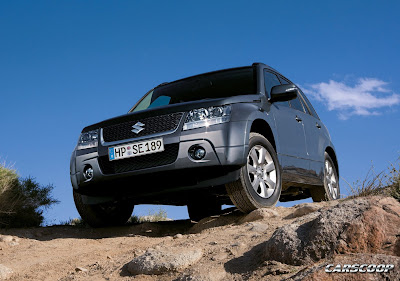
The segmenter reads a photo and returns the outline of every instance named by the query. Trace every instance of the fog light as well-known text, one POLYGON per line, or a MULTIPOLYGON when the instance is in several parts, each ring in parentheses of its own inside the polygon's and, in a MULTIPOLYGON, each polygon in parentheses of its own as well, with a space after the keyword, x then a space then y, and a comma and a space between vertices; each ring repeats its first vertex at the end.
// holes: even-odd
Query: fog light
POLYGON ((189 153, 190 157, 195 160, 200 160, 204 158, 206 154, 206 152, 204 148, 200 146, 192 146, 191 148, 190 146, 189 153))
POLYGON ((93 169, 90 165, 86 165, 83 172, 83 175, 86 180, 91 180, 93 177, 93 169))

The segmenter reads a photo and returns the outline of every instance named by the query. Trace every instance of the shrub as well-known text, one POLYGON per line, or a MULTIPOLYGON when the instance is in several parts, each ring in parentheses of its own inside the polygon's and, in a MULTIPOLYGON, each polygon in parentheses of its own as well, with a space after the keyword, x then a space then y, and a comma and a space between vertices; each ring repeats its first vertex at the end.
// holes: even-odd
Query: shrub
POLYGON ((43 209, 49 207, 54 204, 59 202, 50 195, 53 189, 53 185, 42 186, 36 182, 34 178, 29 177, 24 179, 19 178, 19 177, 15 170, 8 168, 3 164, 0 164, 0 227, 25 227, 40 226, 44 220, 43 213, 43 209))
POLYGON ((369 171, 363 181, 358 180, 353 185, 346 183, 349 185, 351 194, 348 198, 360 197, 364 196, 375 195, 387 195, 391 196, 400 201, 400 157, 397 161, 397 165, 392 163, 387 172, 375 173, 373 167, 369 171))
POLYGON ((397 162, 399 162, 397 167, 393 164, 391 165, 388 176, 387 175, 388 180, 387 181, 390 195, 399 201, 400 201, 400 161, 397 162))

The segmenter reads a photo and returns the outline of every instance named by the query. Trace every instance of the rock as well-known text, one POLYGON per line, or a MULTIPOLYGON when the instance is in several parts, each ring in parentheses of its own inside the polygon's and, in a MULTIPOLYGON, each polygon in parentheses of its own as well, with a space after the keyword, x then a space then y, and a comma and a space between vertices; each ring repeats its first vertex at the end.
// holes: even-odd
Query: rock
POLYGON ((294 208, 294 212, 286 217, 284 218, 289 219, 296 218, 302 216, 303 216, 316 211, 321 208, 320 207, 320 206, 314 203, 304 203, 302 204, 296 205, 294 208))
POLYGON ((13 242, 18 242, 19 240, 19 238, 13 236, 7 235, 0 235, 0 242, 10 243, 13 242))
POLYGON ((234 210, 234 211, 218 216, 208 217, 201 220, 190 229, 190 234, 200 233, 204 230, 208 230, 213 228, 223 226, 227 226, 236 223, 243 217, 243 213, 238 210, 234 210))
POLYGON ((349 225, 341 236, 342 241, 337 248, 338 252, 343 253, 358 253, 362 252, 377 253, 400 256, 400 203, 392 198, 372 197, 369 201, 371 205, 371 208, 364 212, 360 218, 350 223, 349 225))
POLYGON ((127 270, 132 274, 162 274, 166 272, 175 271, 180 271, 194 264, 200 260, 203 254, 202 249, 189 249, 181 247, 176 247, 174 248, 167 248, 158 250, 152 249, 147 250, 144 254, 140 256, 133 259, 128 265, 127 270))
POLYGON ((75 270, 77 272, 87 272, 88 270, 86 268, 80 267, 76 267, 75 270))
POLYGON ((243 243, 241 242, 237 242, 231 245, 233 247, 245 248, 243 247, 247 246, 243 243))
POLYGON ((9 278, 13 272, 11 269, 1 264, 0 265, 0 280, 4 280, 9 278))
POLYGON ((239 223, 240 224, 248 222, 256 221, 257 220, 261 220, 278 217, 279 215, 274 209, 270 208, 261 208, 253 211, 240 220, 239 223))
POLYGON ((392 198, 375 197, 359 198, 353 200, 345 201, 333 207, 321 211, 319 215, 312 221, 300 225, 292 224, 284 226, 275 231, 270 240, 266 242, 265 253, 266 260, 274 260, 293 265, 307 265, 325 258, 330 258, 336 253, 354 253, 361 252, 378 253, 397 256, 400 256, 400 237, 398 237, 400 226, 400 203, 392 198))
POLYGON ((292 265, 300 265, 309 264, 332 255, 336 249, 339 236, 344 230, 348 224, 360 216, 370 205, 366 199, 354 199, 356 200, 347 201, 341 204, 321 212, 317 218, 301 225, 294 224, 286 225, 276 230, 269 241, 266 243, 265 252, 265 258, 268 260, 273 260, 292 265))
POLYGON ((210 268, 206 268, 202 269, 199 268, 191 270, 188 272, 184 274, 177 279, 179 281, 216 281, 225 280, 226 274, 226 270, 222 267, 214 267, 210 268))
POLYGON ((268 225, 261 223, 249 223, 250 229, 250 231, 259 232, 264 232, 268 229, 268 225))
POLYGON ((183 238, 183 235, 181 234, 177 234, 172 238, 177 239, 179 239, 183 238))

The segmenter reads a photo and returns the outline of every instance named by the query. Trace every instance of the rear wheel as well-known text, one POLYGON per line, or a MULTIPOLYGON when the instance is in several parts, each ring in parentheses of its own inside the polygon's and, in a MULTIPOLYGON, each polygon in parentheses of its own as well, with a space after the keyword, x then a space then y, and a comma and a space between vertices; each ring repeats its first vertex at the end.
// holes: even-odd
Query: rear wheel
POLYGON ((204 218, 207 217, 214 215, 219 214, 221 210, 221 204, 214 199, 204 199, 206 200, 201 200, 201 202, 193 202, 187 205, 187 206, 189 217, 192 221, 199 221, 204 218))
POLYGON ((275 206, 279 199, 281 191, 281 172, 276 152, 270 142, 263 136, 257 133, 251 133, 249 143, 249 152, 247 158, 247 164, 240 169, 240 178, 235 182, 230 183, 226 185, 227 192, 231 200, 235 205, 239 209, 243 212, 247 213, 259 208, 275 206))
POLYGON ((124 201, 116 201, 98 204, 84 204, 82 200, 82 195, 78 193, 74 189, 73 193, 74 201, 77 209, 82 219, 92 227, 97 227, 114 226, 123 225, 127 222, 131 215, 133 211, 134 206, 132 203, 124 201))
POLYGON ((336 168, 329 154, 325 152, 324 169, 324 187, 316 188, 312 189, 311 192, 312 198, 314 202, 326 201, 335 200, 340 198, 340 190, 337 172, 336 168))

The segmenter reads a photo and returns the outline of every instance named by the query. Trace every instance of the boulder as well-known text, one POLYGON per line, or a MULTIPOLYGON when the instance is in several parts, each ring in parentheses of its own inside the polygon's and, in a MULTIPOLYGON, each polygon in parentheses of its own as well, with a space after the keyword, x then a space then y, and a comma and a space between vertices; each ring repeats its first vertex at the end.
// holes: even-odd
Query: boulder
POLYGON ((294 210, 293 213, 284 218, 289 219, 300 217, 316 211, 321 208, 320 207, 318 204, 314 203, 305 203, 294 206, 294 210))
POLYGON ((247 215, 239 221, 240 224, 248 222, 250 222, 258 220, 262 220, 266 219, 275 218, 279 216, 278 212, 272 208, 261 208, 253 211, 247 215))
POLYGON ((128 271, 132 274, 162 274, 168 272, 175 272, 183 270, 199 261, 202 257, 203 253, 201 249, 191 249, 180 247, 176 247, 174 248, 152 249, 147 250, 144 254, 135 258, 129 263, 127 267, 128 271))
POLYGON ((313 263, 325 258, 330 258, 336 253, 357 253, 355 252, 377 253, 400 256, 400 239, 399 235, 400 223, 400 203, 393 198, 373 197, 368 198, 358 198, 353 200, 345 201, 329 209, 322 210, 316 218, 310 221, 300 225, 294 224, 286 225, 276 230, 270 240, 266 242, 265 253, 265 259, 277 261, 292 265, 305 265, 313 263))

